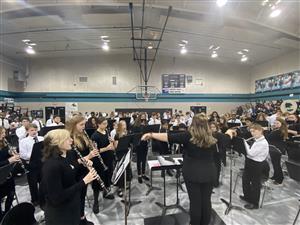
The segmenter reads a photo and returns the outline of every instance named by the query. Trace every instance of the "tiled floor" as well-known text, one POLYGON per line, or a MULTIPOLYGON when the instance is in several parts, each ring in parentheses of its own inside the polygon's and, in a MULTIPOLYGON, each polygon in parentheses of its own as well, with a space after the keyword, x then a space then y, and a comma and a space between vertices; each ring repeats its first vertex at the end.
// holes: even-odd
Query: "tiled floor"
MULTIPOLYGON (((275 187, 271 190, 267 192, 263 208, 256 210, 245 210, 241 211, 233 210, 228 215, 224 215, 226 207, 220 200, 220 198, 228 199, 229 195, 229 166, 227 166, 224 171, 223 185, 214 190, 212 197, 213 208, 221 218, 227 225, 288 225, 292 224, 298 210, 299 205, 298 198, 295 193, 300 193, 299 184, 286 176, 283 186, 275 187)), ((152 217, 160 215, 162 211, 155 203, 157 201, 162 202, 163 198, 163 191, 154 190, 147 197, 146 194, 148 187, 144 184, 139 184, 134 176, 132 187, 132 200, 142 200, 142 203, 132 208, 129 215, 128 222, 129 225, 144 225, 144 218, 152 217)), ((103 200, 101 196, 100 203, 100 213, 96 216, 92 211, 87 201, 86 208, 87 218, 95 223, 95 225, 117 225, 124 224, 124 209, 119 197, 116 197, 115 200, 103 200)), ((174 177, 167 177, 167 204, 175 203, 176 197, 176 181, 174 177)), ((30 200, 28 186, 17 186, 17 194, 21 202, 30 200)), ((233 194, 233 205, 243 206, 244 203, 238 197, 242 192, 240 179, 237 186, 236 193, 233 194)), ((180 204, 187 210, 189 206, 189 200, 186 192, 179 190, 180 204)), ((158 186, 162 187, 163 181, 159 171, 154 173, 154 177, 153 182, 154 186, 158 186)), ((242 167, 243 163, 243 158, 238 158, 235 168, 238 169, 242 167)), ((44 214, 37 208, 35 217, 39 220, 44 214)), ((89 186, 88 196, 92 203, 93 196, 91 188, 89 186)), ((175 209, 167 212, 168 214, 181 212, 175 209)), ((133 166, 134 173, 135 175, 135 166, 133 166)), ((233 177, 236 177, 235 172, 233 177)), ((300 218, 298 223, 300 225, 300 218)))

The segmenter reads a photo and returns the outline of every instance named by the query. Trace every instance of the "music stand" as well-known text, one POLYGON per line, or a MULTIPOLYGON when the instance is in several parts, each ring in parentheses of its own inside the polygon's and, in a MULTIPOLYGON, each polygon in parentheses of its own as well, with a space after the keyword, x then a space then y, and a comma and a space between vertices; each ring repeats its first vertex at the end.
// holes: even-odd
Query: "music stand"
MULTIPOLYGON (((244 209, 238 206, 234 206, 232 203, 232 183, 233 163, 233 154, 234 152, 233 147, 233 143, 232 141, 230 148, 230 180, 229 197, 229 201, 228 201, 223 198, 219 199, 224 203, 225 203, 227 207, 224 214, 227 215, 229 214, 230 210, 234 209, 243 211, 244 209)), ((237 142, 240 143, 240 141, 237 142)))
MULTIPOLYGON (((125 209, 125 215, 124 219, 125 225, 127 225, 127 220, 130 210, 131 207, 133 206, 141 203, 141 201, 131 201, 131 181, 129 181, 128 200, 127 202, 127 191, 126 187, 127 183, 127 173, 126 169, 129 164, 130 164, 132 156, 132 151, 129 149, 128 151, 117 164, 112 178, 112 181, 114 185, 118 182, 122 175, 124 174, 124 194, 122 202, 124 203, 125 209)), ((118 145, 116 151, 121 151, 128 148, 134 137, 133 133, 132 135, 127 135, 123 137, 121 137, 118 141, 118 145)))
POLYGON ((64 129, 65 128, 64 124, 63 126, 56 126, 44 127, 40 130, 40 134, 41 136, 45 136, 49 131, 57 129, 64 129))
POLYGON ((228 124, 227 122, 228 128, 231 128, 240 127, 241 125, 242 124, 238 123, 229 122, 228 124))

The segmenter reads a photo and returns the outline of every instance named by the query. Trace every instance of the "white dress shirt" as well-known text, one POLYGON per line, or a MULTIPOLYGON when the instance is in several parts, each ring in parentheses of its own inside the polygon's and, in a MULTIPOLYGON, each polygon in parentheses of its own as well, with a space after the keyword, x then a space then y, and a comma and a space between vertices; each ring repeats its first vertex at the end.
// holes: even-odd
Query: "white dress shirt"
POLYGON ((52 124, 53 122, 53 121, 50 117, 46 122, 46 126, 48 126, 52 124))
MULTIPOLYGON (((22 139, 19 143, 19 148, 20 158, 24 160, 29 161, 30 159, 33 148, 33 146, 35 143, 35 137, 28 136, 28 137, 22 139)), ((39 142, 44 140, 44 138, 40 136, 37 136, 39 142)))
POLYGON ((22 126, 16 129, 16 135, 18 136, 19 140, 20 141, 27 136, 27 134, 26 130, 24 126, 22 126))
POLYGON ((4 119, 0 118, 0 126, 6 128, 4 129, 9 129, 10 127, 10 125, 8 119, 2 118, 4 119))
POLYGON ((156 119, 150 118, 150 122, 149 120, 148 125, 152 125, 161 124, 161 121, 158 119, 156 119))
POLYGON ((260 137, 261 138, 256 139, 252 146, 250 147, 248 143, 244 140, 244 142, 247 154, 247 158, 251 159, 258 162, 262 162, 262 161, 266 160, 269 154, 269 145, 267 141, 264 136, 260 137))
POLYGON ((116 134, 116 129, 114 129, 110 132, 110 136, 113 140, 116 134))
POLYGON ((238 119, 230 119, 230 121, 229 119, 227 123, 239 123, 240 125, 241 126, 242 126, 242 122, 238 119))

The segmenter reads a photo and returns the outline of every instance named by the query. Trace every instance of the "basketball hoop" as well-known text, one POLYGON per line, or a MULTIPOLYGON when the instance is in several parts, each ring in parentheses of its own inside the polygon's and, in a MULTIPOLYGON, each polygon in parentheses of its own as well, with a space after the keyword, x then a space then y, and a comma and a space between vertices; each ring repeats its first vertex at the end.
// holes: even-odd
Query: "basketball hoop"
POLYGON ((143 94, 143 97, 146 103, 147 102, 149 101, 149 94, 147 92, 143 94))
POLYGON ((136 98, 137 100, 141 100, 147 102, 149 102, 149 100, 156 100, 157 98, 157 94, 161 92, 154 86, 138 86, 131 90, 134 90, 135 92, 136 98))

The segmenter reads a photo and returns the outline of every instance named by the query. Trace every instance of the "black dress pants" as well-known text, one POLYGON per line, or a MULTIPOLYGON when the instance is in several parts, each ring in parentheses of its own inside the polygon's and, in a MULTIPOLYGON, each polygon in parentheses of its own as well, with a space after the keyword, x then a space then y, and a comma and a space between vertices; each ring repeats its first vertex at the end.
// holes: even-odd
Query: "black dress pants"
POLYGON ((277 148, 273 146, 270 146, 269 151, 270 156, 271 160, 273 166, 274 174, 272 178, 274 180, 278 183, 282 183, 283 179, 284 179, 283 174, 282 168, 281 165, 281 158, 282 154, 280 150, 277 148))
POLYGON ((207 225, 210 223, 211 215, 211 197, 213 185, 212 183, 197 183, 186 181, 185 181, 189 198, 190 200, 190 220, 191 225, 207 225))
POLYGON ((31 196, 31 202, 39 202, 39 185, 41 181, 41 173, 39 169, 35 168, 30 168, 30 166, 26 166, 29 172, 27 174, 27 178, 30 192, 31 196))
POLYGON ((138 175, 146 174, 145 173, 146 163, 147 159, 147 155, 148 151, 147 142, 143 141, 141 141, 140 145, 136 146, 137 162, 137 167, 138 175))
POLYGON ((246 158, 245 167, 245 168, 242 179, 242 183, 244 196, 247 201, 257 206, 259 205, 260 196, 261 180, 263 172, 265 161, 261 162, 259 162, 246 158))

